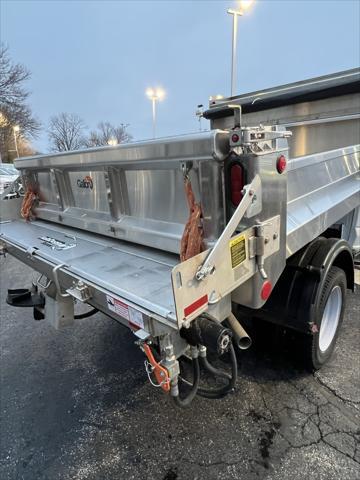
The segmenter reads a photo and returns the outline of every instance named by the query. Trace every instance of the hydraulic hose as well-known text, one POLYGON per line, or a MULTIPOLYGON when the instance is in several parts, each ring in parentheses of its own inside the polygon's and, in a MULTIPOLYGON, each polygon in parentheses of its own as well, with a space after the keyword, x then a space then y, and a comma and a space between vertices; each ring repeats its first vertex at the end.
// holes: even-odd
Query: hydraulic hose
POLYGON ((98 312, 98 310, 97 308, 93 308, 87 312, 80 314, 74 315, 74 319, 82 319, 87 318, 93 315, 98 312))
MULTIPOLYGON (((231 342, 229 350, 231 361, 231 375, 217 369, 211 365, 208 361, 204 362, 204 357, 200 357, 203 365, 207 364, 206 365, 205 369, 211 373, 215 375, 220 376, 228 379, 228 384, 222 387, 215 389, 207 389, 199 387, 197 389, 197 394, 205 398, 214 399, 222 398, 229 393, 234 390, 236 384, 237 378, 237 361, 235 351, 233 346, 231 342)), ((182 378, 181 379, 182 382, 188 385, 193 386, 190 382, 182 378)))
MULTIPOLYGON (((198 395, 206 398, 215 399, 223 397, 229 393, 234 390, 236 384, 238 371, 237 368, 237 361, 235 351, 233 346, 231 342, 229 350, 231 362, 231 376, 227 385, 216 389, 212 389, 198 388, 197 393, 198 395)), ((221 372, 223 377, 225 372, 221 372)), ((216 368, 215 371, 219 372, 216 368)))
POLYGON ((212 365, 211 365, 206 356, 200 356, 200 361, 204 369, 210 373, 215 376, 218 376, 224 378, 228 380, 231 380, 231 375, 228 373, 216 368, 212 365))
POLYGON ((185 408, 189 406, 196 395, 198 390, 200 379, 200 370, 198 358, 193 358, 192 362, 193 364, 193 383, 191 387, 191 389, 187 396, 183 398, 180 397, 179 393, 179 391, 177 395, 172 397, 177 406, 184 408, 185 408))

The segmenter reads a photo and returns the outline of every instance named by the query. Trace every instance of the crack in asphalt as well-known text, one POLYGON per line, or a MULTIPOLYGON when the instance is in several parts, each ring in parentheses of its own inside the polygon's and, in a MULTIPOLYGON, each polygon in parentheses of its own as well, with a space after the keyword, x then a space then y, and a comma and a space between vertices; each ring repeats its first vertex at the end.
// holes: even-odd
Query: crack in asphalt
POLYGON ((319 375, 320 374, 314 374, 313 377, 317 382, 325 388, 329 390, 333 395, 343 402, 348 403, 352 405, 360 405, 360 401, 356 401, 348 399, 338 393, 334 388, 327 385, 325 381, 323 381, 319 375))
MULTIPOLYGON (((265 434, 265 438, 269 438, 267 454, 268 454, 273 442, 273 438, 277 433, 289 446, 281 453, 286 454, 291 449, 302 449, 317 445, 322 442, 330 447, 340 454, 350 459, 360 466, 360 461, 356 459, 359 448, 359 443, 360 427, 355 431, 335 428, 325 420, 323 411, 324 407, 333 404, 329 401, 318 403, 309 398, 304 388, 300 388, 291 381, 292 386, 316 409, 311 413, 297 407, 286 405, 282 406, 276 413, 272 411, 267 402, 263 390, 262 393, 262 400, 265 406, 270 413, 272 418, 275 418, 285 411, 294 411, 307 417, 297 425, 300 427, 302 437, 306 438, 306 430, 310 423, 316 428, 317 437, 313 440, 296 444, 280 431, 281 423, 272 423, 276 428, 270 428, 265 434), (353 451, 352 455, 343 450, 329 440, 331 435, 346 435, 353 440, 353 451), (325 425, 331 430, 325 433, 323 427, 325 425)), ((337 395, 329 388, 330 392, 341 401, 346 401, 337 395)), ((261 452, 264 444, 263 437, 260 441, 260 450, 261 452)), ((325 382, 319 382, 322 386, 326 387, 325 382)), ((258 418, 266 419, 265 417, 258 415, 258 418)), ((339 410, 343 411, 343 405, 339 410)), ((265 466, 268 468, 268 461, 265 466)), ((313 432, 312 436, 316 435, 313 432)))

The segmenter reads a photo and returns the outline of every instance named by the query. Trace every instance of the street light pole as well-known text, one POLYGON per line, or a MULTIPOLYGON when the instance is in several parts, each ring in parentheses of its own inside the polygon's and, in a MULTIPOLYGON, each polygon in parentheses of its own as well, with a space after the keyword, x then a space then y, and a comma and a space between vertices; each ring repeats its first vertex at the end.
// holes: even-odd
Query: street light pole
POLYGON ((152 122, 153 138, 156 138, 156 103, 164 98, 165 94, 164 90, 163 90, 159 88, 151 88, 147 89, 146 94, 151 101, 152 103, 152 122))
POLYGON ((230 9, 226 12, 233 16, 232 39, 232 50, 231 73, 231 96, 234 96, 236 91, 236 78, 237 56, 237 41, 238 21, 238 17, 243 15, 243 11, 238 11, 230 9))
POLYGON ((156 138, 156 105, 157 97, 155 96, 153 96, 151 100, 152 100, 152 120, 153 134, 153 138, 156 138))
POLYGON ((17 156, 18 159, 19 157, 18 145, 17 138, 17 133, 19 132, 20 128, 18 125, 15 125, 13 128, 13 132, 14 138, 15 148, 17 156))
POLYGON ((238 17, 243 15, 244 11, 248 10, 254 1, 255 0, 240 0, 240 10, 228 9, 227 12, 228 14, 233 15, 232 40, 232 51, 231 74, 231 96, 235 96, 236 92, 236 84, 237 62, 237 45, 238 23, 238 17))

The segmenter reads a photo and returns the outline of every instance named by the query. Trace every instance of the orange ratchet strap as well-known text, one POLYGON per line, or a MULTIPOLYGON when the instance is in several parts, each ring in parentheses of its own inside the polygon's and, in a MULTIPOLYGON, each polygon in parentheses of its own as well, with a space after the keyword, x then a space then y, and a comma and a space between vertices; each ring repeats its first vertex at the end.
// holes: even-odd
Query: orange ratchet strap
POLYGON ((35 192, 32 187, 27 187, 22 204, 21 209, 21 215, 26 221, 30 221, 34 216, 33 208, 38 198, 36 193, 35 192))
POLYGON ((155 386, 160 386, 164 392, 168 393, 170 390, 170 380, 168 372, 166 368, 162 366, 156 361, 149 345, 145 343, 142 344, 142 348, 148 359, 150 369, 146 364, 146 370, 148 374, 150 382, 155 386), (150 374, 154 374, 157 381, 159 385, 156 385, 151 381, 150 374))

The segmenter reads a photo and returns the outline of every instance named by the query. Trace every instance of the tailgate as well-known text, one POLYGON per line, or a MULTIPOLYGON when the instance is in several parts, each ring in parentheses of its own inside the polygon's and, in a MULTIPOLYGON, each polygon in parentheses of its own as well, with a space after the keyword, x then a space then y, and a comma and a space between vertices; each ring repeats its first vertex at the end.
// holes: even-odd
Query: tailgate
POLYGON ((180 241, 188 215, 188 208, 184 191, 184 169, 192 169, 189 173, 197 200, 202 202, 205 240, 210 246, 222 232, 224 220, 222 181, 222 165, 229 152, 228 133, 215 131, 188 135, 86 150, 46 155, 16 160, 16 167, 21 171, 23 183, 37 192, 40 200, 36 210, 36 218, 72 228, 79 229, 108 237, 146 246, 177 254, 180 248, 180 241))
POLYGON ((6 245, 8 252, 53 280, 54 267, 60 266, 56 272, 62 288, 69 288, 79 279, 89 285, 94 292, 93 298, 103 311, 109 310, 109 297, 134 307, 151 317, 170 325, 177 326, 171 279, 171 270, 180 261, 178 256, 149 248, 115 240, 69 228, 61 227, 39 220, 29 223, 19 220, 0 224, 0 238, 6 245))

